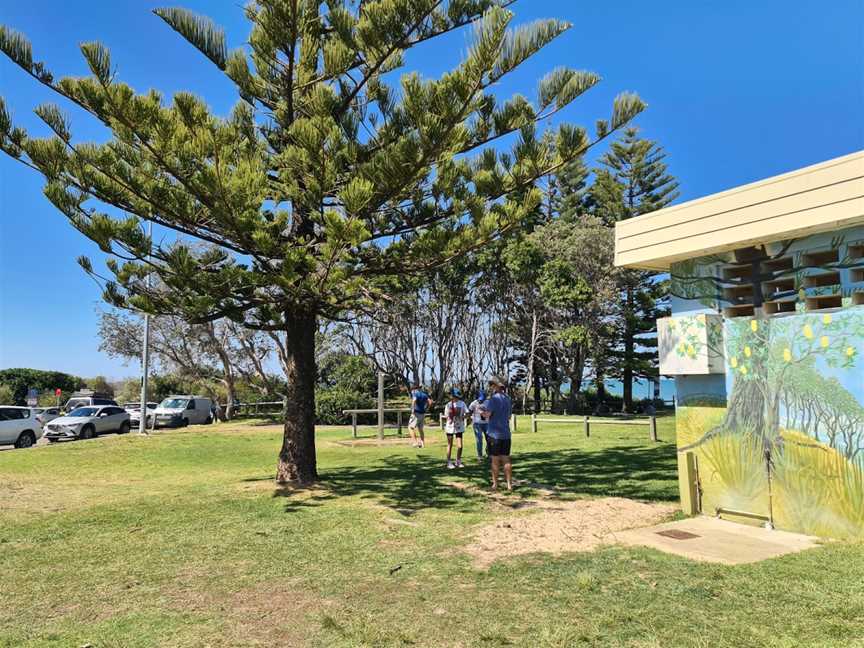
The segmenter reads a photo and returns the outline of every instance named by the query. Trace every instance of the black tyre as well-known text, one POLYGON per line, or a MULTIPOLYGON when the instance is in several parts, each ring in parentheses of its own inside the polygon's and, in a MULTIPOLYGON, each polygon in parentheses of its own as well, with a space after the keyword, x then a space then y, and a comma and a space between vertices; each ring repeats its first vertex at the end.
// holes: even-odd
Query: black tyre
POLYGON ((187 418, 183 418, 181 421, 180 427, 187 427, 189 424, 189 422, 187 418))
POLYGON ((28 448, 33 446, 36 442, 36 437, 32 431, 27 430, 21 433, 16 441, 14 445, 15 448, 28 448))
POLYGON ((82 428, 78 438, 84 440, 91 439, 95 437, 95 428, 91 425, 87 424, 82 428))
POLYGON ((209 425, 213 423, 213 419, 212 415, 208 415, 208 416, 205 421, 205 425, 209 425))
POLYGON ((117 432, 119 434, 126 434, 130 432, 131 426, 129 421, 125 421, 123 422, 122 422, 120 427, 117 432))

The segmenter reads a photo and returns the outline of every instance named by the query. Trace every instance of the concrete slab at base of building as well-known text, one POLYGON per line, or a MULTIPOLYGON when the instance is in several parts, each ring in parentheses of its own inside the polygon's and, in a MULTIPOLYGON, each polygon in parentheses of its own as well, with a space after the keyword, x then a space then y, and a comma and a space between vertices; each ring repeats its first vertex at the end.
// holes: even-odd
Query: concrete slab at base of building
POLYGON ((625 221, 616 225, 616 264, 670 273, 672 316, 657 323, 661 374, 676 377, 678 467, 682 507, 687 514, 698 513, 825 537, 864 538, 864 152, 857 153, 625 221))
POLYGON ((757 562, 820 546, 817 538, 801 534, 767 529, 761 527, 745 526, 726 520, 702 516, 689 519, 666 523, 650 527, 614 533, 614 539, 617 543, 629 546, 645 546, 697 561, 733 565, 757 562))

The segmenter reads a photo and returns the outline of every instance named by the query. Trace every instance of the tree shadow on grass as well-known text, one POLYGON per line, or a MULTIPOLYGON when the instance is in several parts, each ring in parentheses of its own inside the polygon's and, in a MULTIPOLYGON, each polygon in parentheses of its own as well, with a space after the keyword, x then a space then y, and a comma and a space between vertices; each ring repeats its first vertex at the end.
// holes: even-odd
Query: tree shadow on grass
MULTIPOLYGON (((476 510, 476 504, 489 484, 489 471, 487 462, 469 464, 462 470, 446 470, 439 457, 389 455, 368 466, 332 468, 321 473, 321 485, 327 489, 327 493, 316 493, 286 502, 286 511, 318 505, 336 496, 354 496, 375 501, 407 517, 422 509, 433 508, 465 512, 476 510), (453 487, 455 481, 467 486, 462 488, 453 487)), ((515 480, 550 488, 565 496, 615 496, 642 500, 677 501, 677 467, 675 447, 665 444, 654 446, 621 446, 588 452, 576 449, 530 452, 521 452, 513 456, 515 480)), ((513 508, 519 508, 519 499, 535 495, 533 488, 519 488, 514 494, 513 508)), ((295 492, 278 489, 276 495, 290 496, 295 492)))

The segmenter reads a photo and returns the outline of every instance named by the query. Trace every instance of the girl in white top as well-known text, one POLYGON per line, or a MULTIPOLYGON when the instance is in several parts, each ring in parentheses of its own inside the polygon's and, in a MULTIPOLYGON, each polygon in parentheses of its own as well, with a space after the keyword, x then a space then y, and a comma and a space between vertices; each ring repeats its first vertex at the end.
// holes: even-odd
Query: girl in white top
POLYGON ((461 458, 463 447, 463 435, 465 428, 465 421, 469 414, 467 406, 461 398, 460 390, 454 387, 451 391, 451 398, 445 407, 445 418, 446 420, 445 429, 447 441, 447 469, 464 468, 461 458), (454 439, 455 438, 457 449, 457 455, 455 465, 452 460, 452 451, 454 439))

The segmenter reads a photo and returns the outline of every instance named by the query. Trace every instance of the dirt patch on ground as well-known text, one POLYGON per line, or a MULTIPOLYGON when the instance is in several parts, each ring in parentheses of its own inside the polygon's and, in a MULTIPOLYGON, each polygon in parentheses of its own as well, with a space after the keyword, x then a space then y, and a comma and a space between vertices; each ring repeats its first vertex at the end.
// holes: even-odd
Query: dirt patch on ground
POLYGON ((396 446, 400 445, 411 446, 410 436, 406 436, 400 437, 386 437, 380 440, 376 437, 368 438, 361 438, 328 442, 332 444, 345 447, 366 446, 396 446))
POLYGON ((591 550, 602 544, 613 542, 612 534, 621 530, 656 524, 669 518, 678 508, 673 504, 648 503, 622 498, 610 498, 571 500, 553 499, 519 500, 509 503, 507 496, 497 496, 492 500, 515 511, 493 523, 480 528, 473 543, 466 548, 479 568, 487 568, 496 560, 509 557, 540 552, 555 554, 591 550), (518 509, 529 509, 519 514, 518 509))
POLYGON ((331 606, 332 602, 315 595, 296 584, 288 581, 266 582, 230 593, 211 591, 199 581, 192 580, 186 587, 180 586, 167 592, 172 607, 186 611, 211 615, 224 620, 224 626, 217 642, 207 644, 214 646, 277 646, 289 648, 307 646, 310 638, 310 620, 331 606))

